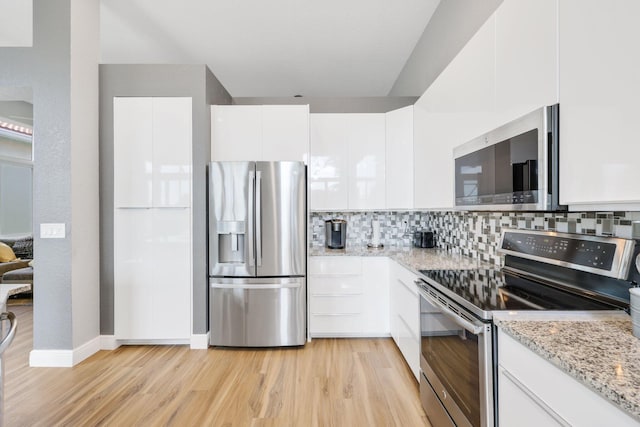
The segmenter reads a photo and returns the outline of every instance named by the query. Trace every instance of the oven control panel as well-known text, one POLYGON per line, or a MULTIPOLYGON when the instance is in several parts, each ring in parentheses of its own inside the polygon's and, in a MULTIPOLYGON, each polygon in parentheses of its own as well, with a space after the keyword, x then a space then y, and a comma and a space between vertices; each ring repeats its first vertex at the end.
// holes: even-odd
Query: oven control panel
POLYGON ((617 245, 609 243, 580 240, 563 237, 507 233, 503 242, 502 248, 520 253, 538 256, 556 260, 564 261, 569 263, 609 270, 611 268, 617 245))
POLYGON ((520 257, 574 268, 613 277, 624 278, 628 272, 629 266, 629 257, 632 253, 635 243, 630 240, 610 237, 578 235, 545 231, 504 230, 500 244, 500 252, 520 257))

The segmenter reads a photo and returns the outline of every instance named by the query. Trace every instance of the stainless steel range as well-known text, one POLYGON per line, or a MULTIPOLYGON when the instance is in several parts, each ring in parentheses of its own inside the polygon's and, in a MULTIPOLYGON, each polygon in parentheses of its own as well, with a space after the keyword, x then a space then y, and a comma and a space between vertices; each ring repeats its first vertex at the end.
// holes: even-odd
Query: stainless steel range
POLYGON ((492 323, 493 312, 500 310, 580 310, 629 310, 629 288, 637 283, 640 275, 632 262, 638 251, 635 241, 617 238, 576 235, 543 231, 503 230, 498 250, 506 255, 503 269, 447 270, 421 271, 423 279, 417 282, 421 297, 421 374, 420 389, 423 406, 433 426, 497 426, 496 348, 495 329, 492 323))

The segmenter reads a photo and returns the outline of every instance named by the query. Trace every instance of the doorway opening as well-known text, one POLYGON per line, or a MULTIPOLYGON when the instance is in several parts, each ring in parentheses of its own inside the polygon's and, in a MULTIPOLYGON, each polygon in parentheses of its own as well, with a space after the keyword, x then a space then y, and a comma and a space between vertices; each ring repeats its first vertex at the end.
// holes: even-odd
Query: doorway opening
POLYGON ((3 255, 0 259, 0 285, 4 291, 12 294, 7 302, 7 311, 16 311, 32 319, 33 313, 34 267, 33 239, 34 235, 33 220, 33 172, 34 168, 33 131, 33 97, 31 87, 0 87, 0 245, 3 255))

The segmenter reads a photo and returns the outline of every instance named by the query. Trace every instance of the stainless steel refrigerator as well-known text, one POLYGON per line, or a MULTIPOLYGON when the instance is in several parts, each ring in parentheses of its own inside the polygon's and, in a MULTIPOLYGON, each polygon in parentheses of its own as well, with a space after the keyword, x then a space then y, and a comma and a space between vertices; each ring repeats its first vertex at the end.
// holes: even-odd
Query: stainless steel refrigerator
POLYGON ((302 162, 210 162, 209 167, 209 269, 210 291, 210 344, 217 346, 252 347, 293 346, 304 345, 306 334, 306 237, 307 223, 306 200, 306 168, 302 162))

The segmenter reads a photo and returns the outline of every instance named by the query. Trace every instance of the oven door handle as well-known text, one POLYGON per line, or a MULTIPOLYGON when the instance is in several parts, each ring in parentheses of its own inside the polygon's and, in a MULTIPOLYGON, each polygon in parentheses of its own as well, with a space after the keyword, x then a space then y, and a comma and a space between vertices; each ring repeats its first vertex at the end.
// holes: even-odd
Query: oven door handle
MULTIPOLYGON (((484 324, 479 321, 479 324, 475 324, 461 317, 445 305, 431 296, 421 289, 419 289, 420 295, 432 304, 441 310, 443 314, 444 314, 459 326, 463 328, 469 332, 475 335, 480 335, 484 333, 484 324)), ((420 282, 416 282, 417 285, 420 282)))

